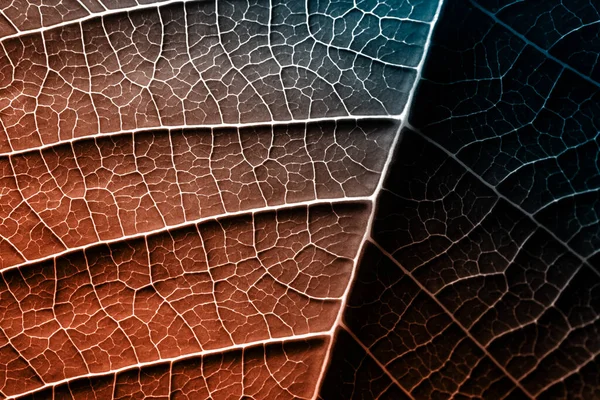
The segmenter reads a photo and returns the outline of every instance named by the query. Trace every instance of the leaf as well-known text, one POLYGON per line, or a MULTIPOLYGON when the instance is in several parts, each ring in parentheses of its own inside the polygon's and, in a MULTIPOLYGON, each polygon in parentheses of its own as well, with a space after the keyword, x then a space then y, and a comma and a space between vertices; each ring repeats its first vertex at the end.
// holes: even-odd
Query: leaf
POLYGON ((485 2, 391 1, 271 0, 175 1, 37 0, 0 6, 0 356, 0 396, 24 398, 323 398, 411 398, 598 397, 598 222, 596 214, 598 107, 596 9, 586 2, 485 2), (577 17, 559 18, 562 9, 577 17))
POLYGON ((379 181, 400 128, 400 117, 417 81, 437 4, 372 7, 367 4, 270 1, 109 2, 92 0, 43 2, 12 2, 3 8, 0 35, 0 194, 0 359, 5 367, 0 377, 0 396, 26 398, 311 398, 317 391, 349 284, 369 225, 379 181))
POLYGON ((347 302, 328 373, 321 390, 322 399, 375 398, 600 398, 598 368, 600 283, 598 265, 598 181, 599 85, 593 59, 598 56, 597 11, 591 2, 461 1, 447 2, 434 33, 423 73, 403 136, 380 193, 372 231, 347 302))

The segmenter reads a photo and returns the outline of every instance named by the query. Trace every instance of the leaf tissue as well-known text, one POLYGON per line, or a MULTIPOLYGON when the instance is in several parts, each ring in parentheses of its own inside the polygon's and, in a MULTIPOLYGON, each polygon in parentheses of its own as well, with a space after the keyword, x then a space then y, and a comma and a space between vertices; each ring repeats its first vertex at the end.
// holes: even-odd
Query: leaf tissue
POLYGON ((3 0, 0 5, 0 399, 319 399, 600 399, 600 5, 594 0, 3 0))

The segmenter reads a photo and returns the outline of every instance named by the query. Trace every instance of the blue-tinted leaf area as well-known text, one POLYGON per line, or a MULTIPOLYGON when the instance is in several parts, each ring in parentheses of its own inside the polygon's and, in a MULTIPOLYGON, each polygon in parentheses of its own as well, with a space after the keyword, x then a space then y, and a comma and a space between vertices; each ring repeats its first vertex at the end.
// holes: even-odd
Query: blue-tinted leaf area
MULTIPOLYGON (((411 122, 425 134, 453 154, 488 183, 550 230, 582 257, 589 257, 600 248, 600 200, 598 193, 600 178, 598 135, 600 128, 600 85, 579 75, 568 65, 552 59, 511 32, 512 27, 505 27, 478 9, 457 4, 447 7, 446 16, 441 18, 416 102, 411 122), (453 8, 457 10, 451 19, 446 18, 453 8), (431 106, 431 96, 437 97, 431 106)), ((577 46, 584 49, 585 41, 577 46)))
POLYGON ((419 399, 473 398, 600 399, 600 148, 600 88, 598 69, 600 15, 594 1, 483 1, 455 0, 446 2, 436 26, 409 120, 381 191, 370 240, 360 262, 321 395, 323 399, 403 398, 388 394, 399 389, 405 397, 419 399))
POLYGON ((426 42, 429 29, 429 25, 434 15, 437 4, 433 1, 428 1, 413 5, 407 1, 360 1, 356 3, 352 0, 333 1, 311 0, 309 4, 309 23, 312 35, 319 41, 328 45, 340 48, 346 48, 386 63, 413 67, 417 66, 423 54, 423 46, 426 42))
POLYGON ((533 0, 526 1, 504 0, 481 0, 477 3, 491 14, 505 23, 551 55, 568 64, 578 71, 596 81, 600 81, 600 4, 595 0, 533 0))

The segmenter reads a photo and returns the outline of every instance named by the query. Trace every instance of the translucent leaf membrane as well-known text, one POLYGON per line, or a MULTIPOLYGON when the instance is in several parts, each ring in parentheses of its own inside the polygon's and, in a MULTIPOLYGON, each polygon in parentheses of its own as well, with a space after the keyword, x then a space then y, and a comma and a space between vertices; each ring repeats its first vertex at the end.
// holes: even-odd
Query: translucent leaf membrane
POLYGON ((509 2, 500 0, 483 0, 477 4, 484 12, 508 26, 535 45, 583 75, 597 82, 600 81, 600 66, 598 62, 600 49, 600 9, 592 0, 574 1, 564 1, 554 0, 536 3, 520 2, 509 2))
MULTIPOLYGON (((439 43, 434 42, 419 95, 416 99, 412 123, 450 152, 503 196, 532 216, 577 253, 586 258, 596 253, 600 245, 597 211, 600 170, 597 160, 600 105, 599 83, 579 74, 575 68, 560 61, 567 53, 551 57, 527 39, 516 36, 513 28, 485 14, 476 7, 467 8, 459 5, 446 12, 457 16, 463 25, 472 26, 471 30, 463 31, 447 19, 441 20, 439 43), (430 93, 436 93, 439 102, 426 110, 418 104, 429 104, 430 93), (447 68, 440 65, 456 65, 474 62, 474 68, 447 68)), ((586 42, 581 42, 573 51, 587 51, 586 42)))
POLYGON ((67 399, 90 398, 101 399, 107 398, 118 399, 144 398, 163 399, 259 398, 271 399, 284 398, 309 399, 314 389, 304 383, 318 378, 319 370, 327 349, 326 342, 319 339, 291 341, 277 344, 250 346, 242 349, 200 356, 194 356, 148 366, 132 368, 118 372, 77 379, 21 398, 26 399, 67 399))
POLYGON ((434 34, 408 121, 379 195, 371 234, 361 259, 338 330, 329 368, 320 391, 321 399, 472 398, 495 399, 505 398, 578 399, 600 398, 599 352, 600 279, 598 269, 598 180, 599 84, 594 72, 598 56, 596 28, 599 14, 591 1, 551 2, 454 1, 446 4, 434 34))
POLYGON ((522 395, 511 381, 437 303, 393 262, 373 245, 368 245, 344 314, 344 322, 338 333, 331 364, 321 394, 322 399, 368 398, 388 399, 421 398, 501 398, 509 394, 522 395))
MULTIPOLYGON (((249 123, 356 115, 401 115, 416 77, 415 65, 422 57, 429 24, 415 21, 417 31, 400 19, 371 16, 368 23, 371 29, 382 30, 376 37, 368 31, 359 35, 361 47, 354 42, 326 43, 311 34, 313 22, 304 2, 234 1, 169 2, 165 5, 120 13, 114 12, 53 28, 6 38, 0 52, 0 117, 3 127, 0 139, 0 152, 10 152, 86 136, 152 127, 249 123), (411 43, 400 51, 397 47, 407 40, 411 43), (375 57, 380 54, 391 60, 383 61, 375 57)), ((337 35, 353 38, 353 31, 364 29, 359 26, 337 35)))
POLYGON ((168 2, 163 0, 42 0, 9 0, 0 7, 3 16, 1 36, 5 36, 19 32, 26 32, 32 30, 49 27, 80 19, 92 17, 97 14, 119 11, 126 9, 133 9, 142 6, 168 2))
POLYGON ((377 387, 382 397, 388 391, 401 389, 416 398, 475 396, 483 398, 498 398, 530 395, 551 397, 560 389, 570 392, 580 387, 581 393, 594 393, 597 387, 594 375, 580 372, 582 365, 593 370, 598 350, 598 312, 600 281, 596 273, 528 216, 497 195, 478 178, 433 144, 414 132, 406 131, 395 162, 391 168, 379 200, 372 235, 374 243, 365 250, 344 314, 340 339, 360 348, 355 358, 347 358, 343 344, 339 346, 338 367, 331 367, 324 387, 326 391, 344 383, 351 393, 368 382, 346 382, 343 378, 354 371, 365 379, 372 375, 380 377, 382 383, 377 387))
POLYGON ((353 267, 353 261, 369 211, 366 205, 348 203, 298 208, 226 218, 133 240, 93 247, 48 261, 4 272, 0 285, 0 297, 3 307, 0 323, 4 337, 4 358, 15 357, 14 363, 27 366, 29 375, 39 377, 26 384, 17 379, 25 372, 10 369, 5 377, 3 393, 12 394, 38 386, 43 382, 54 382, 93 373, 103 373, 133 365, 250 343, 326 331, 334 322, 353 267))
POLYGON ((382 2, 192 1, 115 1, 94 0, 14 2, 0 5, 0 365, 0 397, 39 398, 216 398, 314 398, 322 380, 341 313, 372 216, 382 177, 402 123, 400 118, 415 87, 439 3, 382 2))
POLYGON ((599 72, 598 9, 591 1, 456 1, 360 0, 258 1, 63 0, 9 1, 0 10, 0 397, 45 399, 443 399, 600 398, 598 309, 600 301, 598 192, 599 72))
POLYGON ((240 128, 188 129, 145 131, 93 138, 0 157, 3 206, 0 210, 0 230, 6 250, 0 266, 7 267, 100 242, 112 241, 157 231, 167 231, 170 227, 188 224, 202 218, 316 200, 366 197, 373 193, 397 126, 393 121, 339 121, 280 126, 263 126, 240 128))

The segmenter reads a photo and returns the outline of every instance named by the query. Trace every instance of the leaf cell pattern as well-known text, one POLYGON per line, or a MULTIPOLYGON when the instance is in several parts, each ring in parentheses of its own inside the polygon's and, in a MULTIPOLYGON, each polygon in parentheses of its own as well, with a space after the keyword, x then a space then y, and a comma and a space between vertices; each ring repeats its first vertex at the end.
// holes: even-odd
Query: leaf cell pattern
POLYGON ((600 131, 600 10, 593 1, 413 0, 9 0, 0 5, 0 398, 39 399, 530 399, 600 398, 600 252, 598 135, 600 131))
POLYGON ((600 399, 598 314, 600 301, 598 259, 598 182, 599 86, 597 73, 598 37, 594 32, 599 21, 597 5, 588 1, 463 1, 446 2, 433 34, 419 85, 398 145, 380 191, 372 227, 338 330, 328 371, 320 392, 320 399, 473 398, 600 399))

